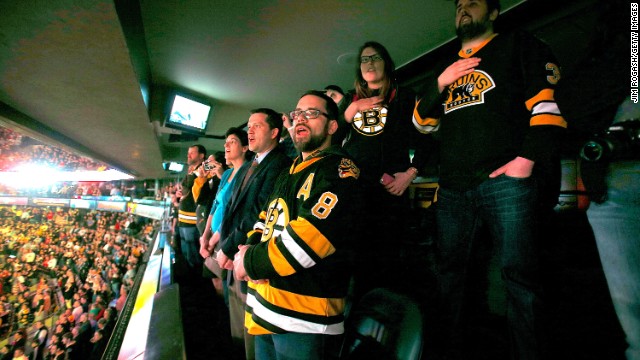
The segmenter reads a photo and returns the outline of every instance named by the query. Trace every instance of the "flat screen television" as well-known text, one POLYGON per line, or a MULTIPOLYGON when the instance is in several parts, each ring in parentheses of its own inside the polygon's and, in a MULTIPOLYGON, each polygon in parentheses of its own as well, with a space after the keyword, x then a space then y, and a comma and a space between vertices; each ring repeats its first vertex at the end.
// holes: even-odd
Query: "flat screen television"
POLYGON ((170 108, 164 126, 186 132, 203 135, 205 134, 212 108, 211 104, 206 100, 187 94, 177 92, 170 96, 169 102, 170 108))
POLYGON ((176 162, 165 162, 163 165, 164 169, 169 171, 176 172, 182 172, 184 168, 184 164, 176 162))

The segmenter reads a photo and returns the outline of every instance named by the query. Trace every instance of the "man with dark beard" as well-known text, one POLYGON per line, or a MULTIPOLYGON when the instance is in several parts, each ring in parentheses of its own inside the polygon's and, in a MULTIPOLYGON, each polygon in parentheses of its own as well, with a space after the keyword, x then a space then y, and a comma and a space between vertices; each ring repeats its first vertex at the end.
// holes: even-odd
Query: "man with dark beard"
POLYGON ((247 245, 241 245, 234 259, 234 272, 237 279, 249 280, 245 323, 248 333, 255 335, 255 353, 257 359, 313 359, 336 358, 344 329, 344 308, 350 276, 350 260, 355 219, 360 201, 356 198, 359 170, 344 151, 337 145, 331 146, 331 137, 337 130, 338 107, 321 91, 309 91, 301 97, 295 110, 290 113, 294 126, 291 137, 301 154, 288 171, 281 174, 269 199, 267 207, 249 235, 247 245))
POLYGON ((456 0, 455 24, 461 49, 433 72, 440 75, 430 80, 415 108, 413 122, 417 129, 425 133, 434 132, 440 143, 440 171, 438 201, 436 205, 439 297, 443 343, 450 358, 469 358, 473 355, 461 353, 466 349, 463 309, 465 285, 473 241, 483 225, 487 227, 495 244, 507 293, 507 318, 510 334, 512 358, 537 359, 543 357, 540 324, 541 308, 537 240, 540 227, 540 197, 541 183, 556 156, 559 140, 567 125, 554 101, 554 89, 560 75, 557 63, 547 45, 525 33, 495 34, 493 25, 499 14, 499 0, 456 0))

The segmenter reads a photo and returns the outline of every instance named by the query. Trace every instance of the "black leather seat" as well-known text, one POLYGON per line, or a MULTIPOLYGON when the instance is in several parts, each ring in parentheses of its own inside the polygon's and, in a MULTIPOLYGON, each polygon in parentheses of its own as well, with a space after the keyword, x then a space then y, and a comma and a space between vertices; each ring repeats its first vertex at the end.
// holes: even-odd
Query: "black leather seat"
POLYGON ((417 360, 421 357, 423 345, 423 326, 422 315, 415 301, 403 295, 398 294, 386 289, 375 289, 364 295, 360 301, 352 310, 346 324, 345 337, 341 352, 341 359, 384 359, 417 360))

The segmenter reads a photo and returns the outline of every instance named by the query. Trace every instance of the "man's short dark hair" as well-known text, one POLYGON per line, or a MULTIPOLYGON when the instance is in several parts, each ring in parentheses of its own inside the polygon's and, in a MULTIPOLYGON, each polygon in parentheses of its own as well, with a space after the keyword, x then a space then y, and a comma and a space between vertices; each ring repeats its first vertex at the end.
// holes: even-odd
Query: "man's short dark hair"
POLYGON ((328 120, 337 120, 339 115, 339 111, 336 103, 328 96, 323 92, 316 90, 309 90, 303 94, 300 98, 305 96, 310 95, 316 96, 322 98, 325 102, 325 104, 328 120))
POLYGON ((335 91, 339 93, 344 96, 345 94, 341 87, 340 87, 336 85, 329 85, 324 88, 325 91, 330 90, 335 91))
POLYGON ((198 151, 199 154, 203 154, 204 157, 206 157, 207 153, 206 154, 206 149, 203 145, 199 144, 195 144, 189 147, 196 147, 198 151))
MULTIPOLYGON (((499 14, 501 10, 501 7, 500 0, 485 0, 487 5, 488 12, 491 13, 493 10, 497 10, 499 14)), ((459 0, 455 0, 455 2, 454 2, 456 7, 458 6, 459 0)))
POLYGON ((283 126, 283 122, 282 115, 274 110, 269 108, 259 108, 257 109, 251 110, 250 114, 261 113, 267 115, 266 121, 269 125, 270 129, 276 129, 278 130, 276 138, 276 142, 279 142, 281 135, 283 126))

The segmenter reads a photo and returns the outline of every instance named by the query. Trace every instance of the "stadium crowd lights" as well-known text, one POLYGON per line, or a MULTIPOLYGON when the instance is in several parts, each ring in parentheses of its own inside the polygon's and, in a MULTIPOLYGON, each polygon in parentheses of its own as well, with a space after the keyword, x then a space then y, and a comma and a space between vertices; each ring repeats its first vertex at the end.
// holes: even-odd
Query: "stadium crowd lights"
POLYGON ((0 183, 15 188, 37 188, 55 184, 59 182, 103 182, 132 179, 133 176, 114 169, 90 171, 60 171, 44 165, 25 164, 14 168, 13 171, 4 172, 0 172, 0 183))

